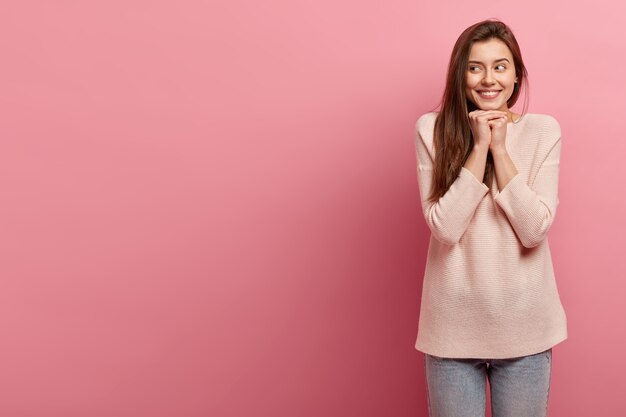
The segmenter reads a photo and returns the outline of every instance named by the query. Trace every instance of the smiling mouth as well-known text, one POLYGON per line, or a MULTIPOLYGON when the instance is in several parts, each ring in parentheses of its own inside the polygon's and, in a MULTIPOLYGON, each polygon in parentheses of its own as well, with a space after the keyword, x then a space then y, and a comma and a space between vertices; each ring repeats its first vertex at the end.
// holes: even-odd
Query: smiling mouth
POLYGON ((488 99, 492 99, 500 95, 501 90, 497 90, 499 91, 477 91, 478 95, 482 98, 488 99))

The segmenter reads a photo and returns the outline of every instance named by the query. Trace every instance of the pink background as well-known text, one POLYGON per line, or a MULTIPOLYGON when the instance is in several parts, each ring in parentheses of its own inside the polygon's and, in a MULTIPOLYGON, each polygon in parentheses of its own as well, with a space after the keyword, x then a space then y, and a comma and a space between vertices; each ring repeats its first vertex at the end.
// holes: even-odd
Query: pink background
POLYGON ((570 339, 554 348, 550 416, 616 416, 623 412, 626 331, 625 274, 624 114, 625 8, 623 2, 599 0, 583 7, 569 1, 486 2, 340 1, 285 0, 125 1, 4 1, 0 7, 0 86, 0 416, 92 416, 427 416, 422 353, 414 350, 428 233, 419 204, 413 136, 414 120, 439 102, 451 46, 464 28, 484 18, 500 17, 515 30, 530 74, 530 112, 551 114, 560 121, 563 132, 559 213, 550 235, 558 286, 568 318, 570 339))

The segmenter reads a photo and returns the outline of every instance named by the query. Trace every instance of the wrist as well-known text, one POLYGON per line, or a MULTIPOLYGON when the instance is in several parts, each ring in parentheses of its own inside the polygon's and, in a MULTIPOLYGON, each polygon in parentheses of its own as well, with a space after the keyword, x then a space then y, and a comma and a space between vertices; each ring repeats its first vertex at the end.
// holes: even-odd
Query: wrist
POLYGON ((490 148, 489 144, 485 145, 479 144, 474 144, 473 151, 480 154, 485 154, 485 155, 489 152, 490 148))
POLYGON ((490 151, 491 151, 493 157, 498 157, 507 155, 507 150, 505 146, 498 146, 496 147, 490 147, 490 151))

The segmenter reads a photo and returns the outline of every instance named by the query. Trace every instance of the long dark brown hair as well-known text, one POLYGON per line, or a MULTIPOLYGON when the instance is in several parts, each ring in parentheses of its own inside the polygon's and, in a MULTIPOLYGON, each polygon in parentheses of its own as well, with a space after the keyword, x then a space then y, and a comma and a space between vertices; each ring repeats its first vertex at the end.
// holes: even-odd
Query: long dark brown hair
MULTIPOLYGON (((474 141, 469 121, 468 113, 478 108, 466 96, 466 75, 468 60, 472 45, 476 42, 498 39, 505 43, 511 52, 518 81, 514 86, 513 92, 506 105, 510 108, 516 103, 522 89, 527 93, 527 71, 523 62, 519 46, 510 28, 500 21, 489 19, 477 23, 467 28, 457 40, 451 53, 444 94, 440 104, 441 109, 436 119, 434 130, 434 149, 435 157, 431 193, 429 201, 434 202, 444 195, 459 174, 473 147, 474 141)), ((488 153, 483 181, 487 185, 491 187, 495 172, 492 155, 488 153)), ((527 101, 525 98, 523 114, 525 113, 527 101)))

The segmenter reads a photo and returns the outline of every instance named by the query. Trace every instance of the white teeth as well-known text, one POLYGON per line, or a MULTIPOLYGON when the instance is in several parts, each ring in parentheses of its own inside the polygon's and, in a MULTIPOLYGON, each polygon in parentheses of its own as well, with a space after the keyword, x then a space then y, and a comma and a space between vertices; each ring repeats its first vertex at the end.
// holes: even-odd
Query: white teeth
POLYGON ((478 94, 485 96, 494 96, 498 94, 500 92, 496 91, 489 92, 483 91, 482 91, 478 94))

